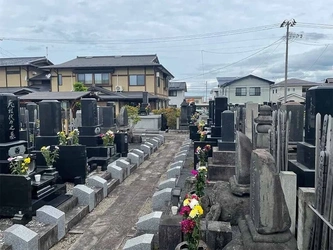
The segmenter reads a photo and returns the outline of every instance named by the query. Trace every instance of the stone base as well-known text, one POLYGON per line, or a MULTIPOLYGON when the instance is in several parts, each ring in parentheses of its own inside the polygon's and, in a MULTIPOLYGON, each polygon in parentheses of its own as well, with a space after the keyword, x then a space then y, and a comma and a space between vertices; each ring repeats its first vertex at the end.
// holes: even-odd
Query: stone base
POLYGON ((289 230, 287 232, 267 235, 258 234, 253 223, 249 215, 247 215, 245 220, 240 220, 238 225, 241 232, 244 249, 251 250, 268 250, 266 249, 275 250, 297 250, 297 244, 296 240, 289 230))
POLYGON ((297 161, 303 165, 310 169, 314 169, 315 167, 315 146, 310 144, 306 142, 301 142, 297 143, 297 161))
POLYGON ((212 160, 212 164, 229 165, 235 165, 235 151, 221 151, 217 148, 219 147, 213 147, 212 160))
POLYGON ((257 133, 256 136, 257 137, 256 140, 256 144, 257 148, 262 148, 266 149, 267 148, 268 150, 269 146, 269 140, 270 142, 269 134, 267 133, 257 133))
POLYGON ((234 175, 235 175, 235 166, 233 165, 225 165, 213 164, 211 158, 208 158, 208 180, 211 181, 224 181, 228 182, 230 178, 234 175))
POLYGON ((234 174, 229 180, 230 185, 230 189, 233 194, 238 196, 249 195, 250 193, 250 185, 243 185, 238 183, 236 179, 236 177, 234 174))
POLYGON ((288 163, 288 171, 290 171, 294 172, 297 176, 297 189, 300 187, 314 187, 315 183, 315 169, 310 169, 295 160, 289 160, 288 163))
POLYGON ((179 128, 181 130, 188 130, 189 128, 189 126, 187 125, 180 125, 179 128))

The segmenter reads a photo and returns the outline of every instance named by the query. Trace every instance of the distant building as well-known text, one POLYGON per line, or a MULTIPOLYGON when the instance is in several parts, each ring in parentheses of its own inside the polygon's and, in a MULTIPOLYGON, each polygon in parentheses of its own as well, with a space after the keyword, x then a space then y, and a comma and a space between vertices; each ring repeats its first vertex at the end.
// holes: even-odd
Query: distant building
MULTIPOLYGON (((287 101, 301 102, 305 102, 306 91, 311 87, 320 85, 319 83, 302 80, 300 79, 292 78, 287 80, 287 101)), ((284 102, 285 85, 285 81, 281 81, 271 86, 271 102, 284 102)))
POLYGON ((186 82, 169 82, 169 95, 168 93, 169 99, 169 106, 180 107, 180 106, 183 101, 185 97, 185 92, 187 92, 187 87, 186 82))
POLYGON ((210 93, 212 97, 212 99, 216 99, 214 98, 220 96, 220 88, 218 87, 213 87, 215 88, 211 89, 210 93))
POLYGON ((187 103, 192 103, 193 101, 196 105, 200 104, 199 105, 204 103, 204 97, 202 96, 185 96, 185 99, 187 103))
POLYGON ((11 58, 0 58, 0 92, 12 93, 16 95, 22 95, 39 91, 51 91, 51 77, 50 70, 41 69, 45 66, 54 65, 45 57, 15 57, 11 58))
POLYGON ((275 83, 269 80, 252 75, 250 75, 243 77, 217 77, 218 84, 219 90, 219 96, 224 96, 228 97, 228 103, 237 104, 245 103, 250 101, 258 103, 268 102, 270 99, 270 86, 275 83))

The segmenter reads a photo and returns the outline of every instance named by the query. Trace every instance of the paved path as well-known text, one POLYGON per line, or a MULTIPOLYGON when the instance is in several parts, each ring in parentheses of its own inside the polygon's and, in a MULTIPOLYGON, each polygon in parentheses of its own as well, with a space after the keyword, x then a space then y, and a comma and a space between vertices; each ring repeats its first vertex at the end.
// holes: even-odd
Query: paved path
POLYGON ((135 234, 135 224, 140 216, 147 214, 151 212, 151 198, 155 191, 160 180, 164 179, 167 168, 174 156, 179 150, 181 144, 189 135, 171 135, 166 138, 166 142, 158 150, 121 184, 114 189, 101 203, 76 226, 70 232, 64 239, 51 249, 54 250, 117 250, 122 248, 128 238, 135 234))

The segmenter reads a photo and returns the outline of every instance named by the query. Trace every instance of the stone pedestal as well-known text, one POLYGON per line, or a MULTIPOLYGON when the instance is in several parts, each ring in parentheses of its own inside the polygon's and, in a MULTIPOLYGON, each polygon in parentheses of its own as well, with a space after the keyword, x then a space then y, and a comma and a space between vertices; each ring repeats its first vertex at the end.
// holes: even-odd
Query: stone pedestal
POLYGON ((213 156, 208 158, 208 179, 214 181, 229 181, 230 177, 232 177, 235 173, 235 151, 220 151, 219 152, 218 147, 213 147, 213 151, 212 155, 213 156))

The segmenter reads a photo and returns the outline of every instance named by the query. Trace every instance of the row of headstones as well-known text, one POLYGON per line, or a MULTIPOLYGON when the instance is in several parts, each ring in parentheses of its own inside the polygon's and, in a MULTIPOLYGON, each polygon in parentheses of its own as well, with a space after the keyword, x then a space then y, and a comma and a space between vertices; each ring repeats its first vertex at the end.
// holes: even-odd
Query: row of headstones
MULTIPOLYGON (((160 147, 164 142, 164 136, 158 134, 156 137, 150 138, 140 147, 143 150, 135 149, 128 153, 127 158, 122 158, 110 164, 107 169, 113 179, 118 179, 121 184, 126 177, 130 175, 132 169, 134 169, 143 163, 144 159, 148 157, 160 147)), ((16 224, 4 231, 4 241, 5 245, 12 246, 12 249, 17 250, 34 250, 39 249, 39 238, 38 233, 22 225, 16 224)), ((88 206, 90 213, 98 205, 97 201, 101 201, 102 199, 98 199, 96 192, 93 187, 102 188, 103 199, 108 195, 108 186, 106 180, 98 176, 92 176, 87 178, 87 185, 76 185, 73 189, 73 196, 78 198, 78 206, 88 206)), ((66 231, 65 228, 65 213, 51 206, 46 205, 36 211, 36 220, 43 223, 48 224, 57 225, 58 232, 57 241, 61 240, 65 235, 66 231)), ((54 245, 57 242, 53 242, 54 245)))
POLYGON ((128 153, 126 157, 121 158, 111 163, 107 167, 107 171, 111 174, 112 178, 117 179, 122 183, 132 172, 135 169, 143 163, 145 159, 146 159, 153 153, 163 144, 165 139, 163 135, 157 135, 154 137, 148 137, 144 143, 140 145, 140 149, 133 149, 128 153))
POLYGON ((173 163, 170 164, 167 171, 167 180, 160 182, 158 187, 159 191, 155 192, 152 198, 152 208, 153 212, 140 217, 136 225, 137 231, 139 236, 133 238, 128 240, 127 241, 123 249, 130 250, 153 249, 154 236, 159 233, 159 227, 162 216, 166 206, 170 205, 172 198, 172 191, 176 186, 178 178, 185 163, 186 157, 189 151, 191 143, 191 139, 183 143, 181 147, 179 152, 175 155, 173 163))
MULTIPOLYGON (((76 185, 73 189, 73 197, 78 197, 78 206, 87 206, 90 213, 97 206, 99 202, 105 198, 108 194, 108 188, 107 181, 101 177, 95 175, 88 178, 87 181, 87 185, 76 185), (102 199, 98 198, 98 194, 101 189, 102 199), (95 192, 94 188, 97 188, 95 192)), ((41 238, 38 233, 25 226, 19 224, 15 224, 4 231, 4 244, 11 247, 14 250, 36 250, 46 246, 41 246, 41 238)), ((47 225, 57 225, 57 239, 51 238, 47 241, 50 247, 62 239, 66 233, 66 214, 62 211, 52 206, 46 205, 36 211, 36 221, 47 225)), ((48 229, 52 231, 52 228, 48 229)))

